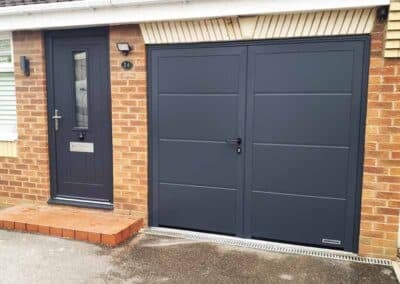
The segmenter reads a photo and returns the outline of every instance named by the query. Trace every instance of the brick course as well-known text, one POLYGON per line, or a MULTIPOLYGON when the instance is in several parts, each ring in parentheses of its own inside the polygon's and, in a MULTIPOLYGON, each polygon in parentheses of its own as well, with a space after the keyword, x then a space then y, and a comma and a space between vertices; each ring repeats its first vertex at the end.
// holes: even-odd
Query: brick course
POLYGON ((360 244, 359 248, 360 254, 391 258, 395 258, 397 251, 397 236, 399 220, 400 196, 400 89, 400 59, 383 59, 383 52, 385 29, 385 24, 377 23, 371 35, 371 50, 368 99, 365 144, 365 152, 360 234, 360 244))
MULTIPOLYGON (((395 258, 399 219, 400 193, 400 59, 383 59, 383 53, 385 25, 379 22, 371 35, 371 51, 365 152, 359 251, 361 255, 395 258)), ((110 27, 110 56, 112 111, 114 193, 115 213, 126 214, 147 219, 147 196, 148 192, 147 159, 147 110, 145 45, 138 25, 127 25, 110 27), (117 51, 115 44, 120 41, 128 41, 134 49, 126 58, 117 51), (129 71, 125 71, 119 66, 123 60, 131 60, 135 67, 129 71)), ((47 143, 47 124, 43 40, 41 32, 15 32, 14 37, 14 48, 16 63, 17 105, 19 139, 18 144, 19 158, 0 158, 0 200, 15 204, 19 200, 39 202, 45 202, 49 196, 49 181, 47 143), (19 72, 19 55, 26 55, 31 59, 32 75, 26 78, 19 72)))
POLYGON ((18 138, 18 158, 6 158, 0 157, 0 202, 11 203, 18 203, 22 201, 37 202, 45 202, 49 197, 49 169, 47 127, 47 105, 45 69, 44 42, 42 32, 38 31, 13 32, 14 57, 15 61, 15 75, 17 110, 18 138), (28 78, 23 75, 19 67, 19 59, 22 55, 27 56, 31 62, 31 74, 28 78))
POLYGON ((128 25, 126 26, 116 26, 110 27, 110 56, 111 78, 113 153, 114 199, 115 211, 129 214, 135 217, 147 219, 147 131, 146 63, 145 50, 145 45, 138 25, 128 25), (132 46, 133 50, 128 56, 124 56, 116 49, 116 42, 128 42, 132 46), (129 60, 133 62, 134 66, 132 70, 126 71, 121 68, 121 63, 125 60, 129 60))

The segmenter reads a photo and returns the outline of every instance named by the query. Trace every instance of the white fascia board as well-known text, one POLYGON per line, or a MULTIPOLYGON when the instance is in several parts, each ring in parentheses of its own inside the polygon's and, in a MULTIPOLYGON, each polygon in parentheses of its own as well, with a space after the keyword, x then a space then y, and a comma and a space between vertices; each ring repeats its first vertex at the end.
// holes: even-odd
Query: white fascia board
POLYGON ((148 22, 159 21, 196 19, 245 15, 291 13, 296 12, 329 10, 362 8, 388 5, 391 0, 263 0, 88 0, 79 1, 52 3, 0 8, 0 31, 31 29, 80 27, 148 22))
POLYGON ((120 6, 136 6, 160 4, 167 3, 184 2, 184 0, 83 0, 79 1, 69 1, 48 3, 38 4, 20 5, 14 6, 0 7, 0 17, 2 16, 23 14, 44 13, 48 13, 62 11, 67 12, 77 10, 93 9, 120 6))

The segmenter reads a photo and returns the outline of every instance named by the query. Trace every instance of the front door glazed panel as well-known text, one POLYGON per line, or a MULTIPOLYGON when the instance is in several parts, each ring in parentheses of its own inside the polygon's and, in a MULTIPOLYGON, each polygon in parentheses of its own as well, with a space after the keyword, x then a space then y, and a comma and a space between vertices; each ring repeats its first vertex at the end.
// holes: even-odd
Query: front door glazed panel
POLYGON ((110 114, 110 100, 108 66, 108 51, 107 30, 97 29, 93 33, 85 34, 85 31, 53 32, 49 33, 47 38, 48 48, 48 65, 52 71, 52 82, 49 95, 53 96, 53 107, 61 117, 58 122, 58 130, 54 126, 55 122, 50 118, 50 131, 53 135, 54 150, 53 157, 52 174, 56 175, 52 190, 52 198, 63 198, 112 203, 112 160, 110 114))
POLYGON ((75 93, 74 91, 75 99, 75 127, 82 130, 88 128, 88 92, 87 67, 87 61, 88 56, 86 51, 79 51, 73 52, 74 72, 74 81, 75 93))

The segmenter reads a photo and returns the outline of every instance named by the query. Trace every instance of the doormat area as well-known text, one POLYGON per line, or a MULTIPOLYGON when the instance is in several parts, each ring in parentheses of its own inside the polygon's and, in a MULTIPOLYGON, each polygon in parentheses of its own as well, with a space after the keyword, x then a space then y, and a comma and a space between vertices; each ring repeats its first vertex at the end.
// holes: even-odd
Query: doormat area
POLYGON ((116 246, 129 238, 138 232, 143 226, 143 219, 134 219, 126 216, 122 216, 100 212, 88 211, 84 209, 80 209, 65 207, 46 206, 24 205, 18 205, 0 210, 0 229, 20 231, 40 234, 71 239, 110 246, 116 246))

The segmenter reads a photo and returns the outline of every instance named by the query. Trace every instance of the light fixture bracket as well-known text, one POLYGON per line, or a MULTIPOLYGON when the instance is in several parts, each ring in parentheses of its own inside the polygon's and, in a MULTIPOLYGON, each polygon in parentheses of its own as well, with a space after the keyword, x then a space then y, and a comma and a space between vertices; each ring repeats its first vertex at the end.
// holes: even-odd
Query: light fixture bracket
POLYGON ((120 52, 125 56, 126 56, 131 52, 132 48, 129 44, 128 42, 118 42, 116 45, 119 52, 120 52))

